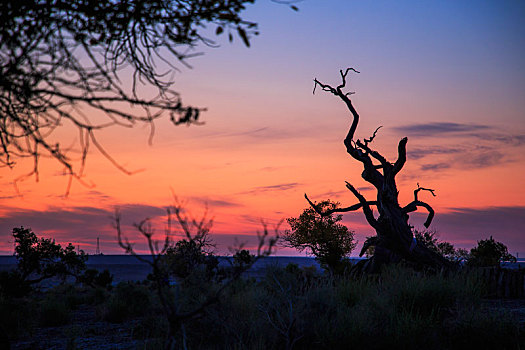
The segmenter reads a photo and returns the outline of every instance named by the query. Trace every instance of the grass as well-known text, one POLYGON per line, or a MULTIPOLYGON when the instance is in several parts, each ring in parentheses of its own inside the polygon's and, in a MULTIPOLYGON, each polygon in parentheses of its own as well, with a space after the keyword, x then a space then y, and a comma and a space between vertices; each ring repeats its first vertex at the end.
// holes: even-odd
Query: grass
MULTIPOLYGON (((388 268, 379 276, 366 276, 358 279, 326 276, 311 270, 306 271, 292 266, 287 268, 269 268, 265 277, 258 281, 249 278, 237 280, 230 288, 226 289, 219 302, 206 308, 204 312, 184 324, 189 349, 345 349, 358 348, 377 349, 392 348, 415 349, 450 349, 483 348, 516 349, 525 347, 524 332, 510 313, 488 311, 483 306, 483 285, 477 273, 463 272, 451 274, 428 274, 399 266, 388 268)), ((67 324, 73 311, 83 305, 97 311, 99 321, 129 325, 133 337, 141 349, 159 348, 166 337, 168 325, 165 316, 152 286, 135 283, 121 283, 111 290, 82 288, 75 286, 60 286, 43 294, 36 294, 24 299, 0 299, 0 326, 16 337, 24 336, 23 330, 67 324), (32 324, 25 317, 36 310, 40 318, 37 324, 32 324)), ((203 281, 194 285, 180 287, 181 308, 196 302, 209 291, 217 287, 213 282, 203 281)))

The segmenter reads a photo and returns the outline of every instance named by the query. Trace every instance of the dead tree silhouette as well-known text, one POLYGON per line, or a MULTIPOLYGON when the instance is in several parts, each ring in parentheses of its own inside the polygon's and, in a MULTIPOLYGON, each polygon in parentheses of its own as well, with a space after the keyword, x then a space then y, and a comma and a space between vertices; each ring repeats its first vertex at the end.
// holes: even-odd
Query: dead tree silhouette
POLYGON ((416 211, 420 206, 428 211, 428 216, 424 226, 428 228, 434 216, 434 211, 430 205, 418 199, 419 191, 426 191, 435 196, 434 190, 418 186, 414 193, 414 200, 405 206, 399 204, 395 177, 402 169, 406 162, 406 151, 407 137, 401 139, 398 145, 398 157, 394 163, 390 162, 378 152, 370 147, 380 127, 376 129, 370 138, 355 139, 355 134, 360 118, 349 96, 354 93, 342 91, 346 85, 347 76, 350 71, 360 73, 352 67, 340 72, 342 82, 335 88, 314 78, 314 93, 318 85, 323 91, 327 91, 340 98, 346 105, 353 117, 349 132, 344 140, 344 144, 349 155, 363 164, 362 178, 374 186, 377 193, 377 198, 371 201, 366 199, 352 184, 346 181, 346 186, 358 200, 358 203, 344 208, 339 208, 323 211, 304 194, 308 202, 320 215, 329 215, 335 212, 346 212, 362 210, 369 225, 375 229, 377 235, 366 240, 361 251, 360 256, 364 254, 369 247, 375 247, 373 256, 357 265, 356 270, 364 272, 378 272, 383 264, 406 261, 438 269, 452 265, 446 259, 417 242, 413 235, 412 228, 409 223, 409 213, 416 211), (380 215, 375 217, 372 210, 375 205, 380 215))

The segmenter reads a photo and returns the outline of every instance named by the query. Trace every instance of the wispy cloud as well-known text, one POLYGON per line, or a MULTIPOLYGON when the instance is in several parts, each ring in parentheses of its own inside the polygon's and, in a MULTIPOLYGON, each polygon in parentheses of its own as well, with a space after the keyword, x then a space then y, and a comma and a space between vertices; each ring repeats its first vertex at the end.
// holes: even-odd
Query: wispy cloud
POLYGON ((297 133, 285 128, 279 129, 268 127, 261 127, 257 128, 253 128, 234 132, 223 131, 225 132, 217 132, 206 134, 205 137, 210 138, 217 138, 232 139, 238 138, 242 139, 249 138, 255 138, 259 140, 264 139, 272 140, 279 139, 289 138, 293 137, 297 137, 301 134, 297 134, 297 133))
POLYGON ((0 196, 0 199, 12 199, 20 197, 17 195, 7 195, 5 196, 0 196))
POLYGON ((449 122, 430 122, 432 123, 418 124, 414 124, 395 127, 394 130, 400 133, 405 134, 408 136, 442 136, 443 134, 458 133, 464 133, 490 129, 492 128, 486 125, 476 124, 465 124, 449 122))
POLYGON ((473 133, 466 135, 469 137, 487 141, 488 142, 493 142, 502 145, 512 146, 517 147, 525 145, 525 134, 507 134, 499 132, 491 132, 489 133, 473 133))
POLYGON ((426 136, 430 145, 407 149, 407 157, 411 160, 420 160, 425 162, 419 164, 420 171, 436 172, 451 169, 480 169, 523 160, 522 151, 516 151, 516 147, 523 147, 525 143, 525 135, 515 131, 506 131, 499 127, 479 124, 464 124, 448 122, 432 122, 434 123, 407 125, 398 127, 393 129, 409 136, 426 136), (447 142, 443 143, 443 137, 446 137, 447 142), (440 144, 431 144, 436 142, 436 137, 440 144))
MULTIPOLYGON (((347 190, 343 190, 333 191, 331 190, 326 192, 315 195, 315 199, 316 198, 319 200, 330 199, 334 198, 338 198, 349 193, 349 191, 347 190)), ((344 187, 343 184, 342 187, 344 187)))
MULTIPOLYGON (((511 158, 506 154, 494 149, 487 149, 487 147, 475 147, 470 150, 466 151, 462 154, 458 153, 450 153, 442 154, 438 159, 440 160, 435 162, 420 164, 419 169, 424 172, 427 171, 434 172, 445 171, 452 168, 457 169, 480 169, 492 167, 512 162, 517 160, 511 158)), ((431 152, 427 154, 439 154, 431 152)))
POLYGON ((244 214, 240 215, 240 217, 243 222, 251 224, 255 224, 261 228, 263 223, 270 226, 270 228, 280 223, 280 219, 260 217, 258 216, 246 214, 244 214))
POLYGON ((110 196, 99 191, 95 190, 91 190, 87 192, 87 196, 88 195, 94 198, 105 200, 110 200, 114 199, 110 196))
POLYGON ((430 163, 428 164, 424 164, 420 166, 420 169, 423 171, 440 171, 445 169, 449 169, 451 166, 451 164, 447 163, 430 163))
POLYGON ((408 149, 407 156, 409 159, 416 160, 429 156, 436 155, 451 155, 460 153, 465 152, 464 148, 457 147, 437 146, 430 146, 426 147, 421 147, 412 149, 412 148, 408 149))
POLYGON ((279 191, 285 191, 293 189, 299 186, 301 184, 299 183, 293 182, 295 183, 286 183, 273 185, 263 186, 259 186, 247 191, 239 193, 242 194, 251 194, 268 192, 279 191))
POLYGON ((242 206, 242 204, 232 200, 224 198, 218 199, 220 198, 213 198, 201 196, 191 196, 193 197, 189 197, 189 199, 196 201, 204 205, 208 205, 209 207, 213 209, 215 207, 235 207, 242 206))
POLYGON ((499 165, 505 163, 511 162, 510 158, 509 158, 504 154, 496 150, 482 152, 478 153, 470 154, 462 159, 464 165, 468 168, 485 168, 494 166, 499 165))
POLYGON ((141 220, 145 218, 149 218, 151 219, 159 217, 166 215, 166 207, 164 208, 141 204, 128 204, 122 205, 117 206, 120 212, 124 216, 133 218, 136 220, 141 220))

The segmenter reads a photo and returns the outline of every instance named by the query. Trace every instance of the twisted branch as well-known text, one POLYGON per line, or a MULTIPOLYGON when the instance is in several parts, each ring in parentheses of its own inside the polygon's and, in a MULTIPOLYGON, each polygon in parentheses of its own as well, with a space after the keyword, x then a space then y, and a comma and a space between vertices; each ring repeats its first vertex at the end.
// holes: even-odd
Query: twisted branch
MULTIPOLYGON (((339 208, 329 209, 323 212, 317 205, 310 200, 306 194, 304 196, 312 208, 320 215, 324 217, 332 214, 338 212, 348 212, 355 211, 363 207, 363 203, 358 203, 348 207, 343 208, 339 208)), ((377 201, 367 201, 366 203, 369 205, 377 205, 377 201)))

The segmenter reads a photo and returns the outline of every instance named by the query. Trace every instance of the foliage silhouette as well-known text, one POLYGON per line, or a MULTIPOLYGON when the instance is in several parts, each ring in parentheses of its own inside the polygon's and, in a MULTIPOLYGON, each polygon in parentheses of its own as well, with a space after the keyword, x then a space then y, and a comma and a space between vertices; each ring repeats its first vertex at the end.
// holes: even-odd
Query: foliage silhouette
POLYGON ((489 239, 487 239, 478 241, 477 246, 471 249, 469 258, 467 261, 468 265, 473 266, 479 266, 483 267, 490 266, 500 266, 500 263, 505 261, 516 262, 516 257, 515 257, 508 253, 508 249, 507 246, 500 242, 494 240, 491 235, 489 239))
POLYGON ((246 266, 251 266, 256 258, 256 256, 250 253, 249 250, 243 249, 236 251, 233 256, 233 264, 234 268, 244 270, 246 266))
POLYGON ((42 281, 52 278, 59 278, 64 282, 67 277, 72 277, 76 281, 92 287, 110 288, 113 277, 107 269, 101 272, 94 269, 86 269, 86 263, 88 256, 80 249, 77 254, 74 246, 70 243, 64 248, 49 238, 39 238, 32 230, 23 227, 13 228, 13 234, 15 246, 15 256, 18 262, 15 269, 0 272, 0 294, 11 296, 24 296, 30 292, 42 281))
POLYGON ((354 232, 349 231, 347 227, 340 223, 342 219, 342 215, 332 215, 333 211, 337 210, 339 204, 326 200, 314 205, 319 210, 315 210, 311 207, 304 209, 298 218, 293 217, 286 219, 292 230, 286 230, 282 238, 286 246, 292 247, 302 251, 306 250, 316 258, 323 267, 333 272, 343 272, 344 265, 343 259, 349 255, 356 245, 354 241, 354 232), (318 211, 327 212, 332 210, 332 213, 327 215, 320 215, 318 211))
POLYGON ((209 279, 217 273, 219 261, 207 248, 213 246, 207 232, 193 239, 183 239, 178 241, 167 249, 163 258, 162 262, 167 270, 169 275, 181 279, 187 278, 198 270, 202 270, 209 279))
POLYGON ((70 276, 80 279, 85 268, 85 262, 88 258, 83 251, 75 252, 75 247, 69 243, 64 249, 53 240, 44 238, 38 238, 34 232, 30 229, 22 227, 18 228, 13 228, 13 234, 15 245, 15 256, 17 260, 17 266, 15 270, 2 272, 0 279, 0 285, 3 293, 14 294, 25 294, 31 290, 33 286, 46 279, 57 277, 64 279, 70 276))
MULTIPOLYGON (((155 129, 154 121, 166 114, 174 125, 200 123, 199 116, 204 109, 183 104, 179 93, 173 90, 174 78, 178 63, 189 67, 187 60, 196 55, 194 48, 200 43, 210 46, 216 46, 207 27, 213 27, 217 36, 226 32, 231 42, 236 34, 246 46, 250 46, 250 37, 257 34, 257 24, 244 19, 241 15, 246 6, 256 0, 223 0, 213 1, 179 0, 132 1, 112 0, 65 1, 31 0, 27 1, 1 1, 0 7, 0 166, 14 167, 18 158, 33 157, 33 168, 30 173, 19 178, 15 182, 35 174, 38 181, 39 157, 46 156, 55 159, 70 177, 67 192, 74 177, 81 181, 88 151, 92 145, 124 173, 132 173, 116 162, 104 149, 96 137, 98 131, 112 126, 131 127, 138 123, 150 126, 150 142, 155 129), (73 146, 80 148, 79 167, 75 166, 76 160, 67 154, 71 147, 57 141, 55 136, 66 123, 75 127, 79 135, 73 146)), ((288 4, 295 1, 281 1, 288 4)))
POLYGON ((113 279, 113 275, 108 271, 110 270, 104 269, 103 271, 99 271, 95 269, 87 269, 79 279, 83 284, 95 287, 100 287, 110 289, 112 286, 113 279))

